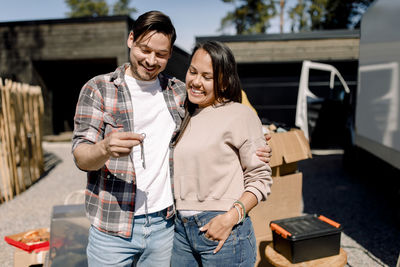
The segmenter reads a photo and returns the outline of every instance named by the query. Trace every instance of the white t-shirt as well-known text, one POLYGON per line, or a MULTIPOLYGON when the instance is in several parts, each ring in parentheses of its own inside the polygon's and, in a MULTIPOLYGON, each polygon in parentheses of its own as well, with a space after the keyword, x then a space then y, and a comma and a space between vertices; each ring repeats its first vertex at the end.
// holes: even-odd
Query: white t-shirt
POLYGON ((141 154, 142 153, 140 145, 134 147, 132 152, 135 169, 137 187, 135 201, 135 215, 142 215, 159 211, 173 204, 173 198, 171 190, 169 163, 169 144, 175 127, 175 123, 166 105, 159 81, 158 79, 151 81, 140 81, 130 76, 125 75, 125 79, 127 83, 131 96, 133 108, 134 120, 134 132, 147 134, 143 142, 145 162, 145 168, 143 168, 141 154))

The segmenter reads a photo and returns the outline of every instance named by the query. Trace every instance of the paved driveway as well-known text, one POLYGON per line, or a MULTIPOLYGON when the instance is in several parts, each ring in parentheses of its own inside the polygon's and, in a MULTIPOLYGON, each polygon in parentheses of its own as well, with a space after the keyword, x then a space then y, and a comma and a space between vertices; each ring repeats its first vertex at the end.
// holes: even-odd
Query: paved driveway
POLYGON ((86 177, 85 173, 78 170, 75 166, 72 159, 71 150, 71 145, 69 142, 63 143, 44 143, 43 147, 46 152, 45 156, 47 164, 48 174, 41 179, 27 190, 7 203, 0 204, 0 266, 13 266, 13 257, 14 247, 8 244, 4 240, 4 236, 37 228, 50 227, 51 212, 54 205, 63 205, 66 198, 71 192, 84 189, 86 182, 86 177))

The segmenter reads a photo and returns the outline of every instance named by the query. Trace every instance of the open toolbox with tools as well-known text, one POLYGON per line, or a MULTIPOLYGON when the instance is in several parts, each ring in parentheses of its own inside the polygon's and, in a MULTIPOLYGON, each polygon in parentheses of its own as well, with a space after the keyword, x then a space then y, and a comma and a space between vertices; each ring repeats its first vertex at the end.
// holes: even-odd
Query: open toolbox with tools
POLYGON ((342 228, 340 224, 329 219, 321 215, 305 215, 284 219, 271 221, 270 225, 273 235, 273 241, 274 249, 288 259, 291 263, 296 263, 339 254, 340 250, 340 240, 342 228))

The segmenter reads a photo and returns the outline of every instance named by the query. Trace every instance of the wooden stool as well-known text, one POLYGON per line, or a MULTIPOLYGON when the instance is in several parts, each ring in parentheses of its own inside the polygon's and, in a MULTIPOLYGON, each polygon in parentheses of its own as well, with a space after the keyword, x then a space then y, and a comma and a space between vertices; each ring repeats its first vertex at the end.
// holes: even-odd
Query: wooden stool
POLYGON ((289 260, 279 253, 273 249, 273 242, 267 245, 265 252, 266 258, 273 266, 280 267, 319 267, 323 266, 336 267, 342 267, 346 265, 347 261, 347 253, 340 247, 340 253, 337 255, 326 257, 308 261, 298 263, 294 264, 289 261, 289 260))

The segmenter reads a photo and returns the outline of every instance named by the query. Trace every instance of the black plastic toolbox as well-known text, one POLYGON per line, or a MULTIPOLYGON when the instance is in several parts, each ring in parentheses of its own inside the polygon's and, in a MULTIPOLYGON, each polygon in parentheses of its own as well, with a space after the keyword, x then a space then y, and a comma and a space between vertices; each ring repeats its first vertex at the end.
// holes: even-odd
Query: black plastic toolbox
POLYGON ((270 226, 273 233, 273 241, 274 249, 293 263, 301 262, 339 254, 340 250, 340 240, 342 228, 341 225, 321 215, 306 215, 279 220, 271 221, 270 226))

